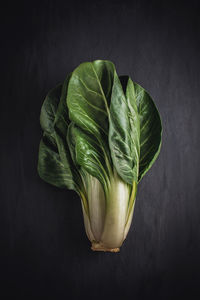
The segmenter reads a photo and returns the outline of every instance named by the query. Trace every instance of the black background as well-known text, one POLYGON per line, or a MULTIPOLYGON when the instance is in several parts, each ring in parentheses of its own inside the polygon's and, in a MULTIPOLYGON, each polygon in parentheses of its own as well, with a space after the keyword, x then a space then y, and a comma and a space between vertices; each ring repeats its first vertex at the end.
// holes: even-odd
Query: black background
POLYGON ((200 40, 199 1, 75 1, 43 1, 39 4, 33 1, 19 2, 10 2, 1 8, 1 73, 0 148, 0 260, 1 286, 0 292, 2 296, 24 296, 28 299, 35 299, 39 296, 46 296, 56 299, 70 299, 87 297, 107 299, 181 299, 185 296, 189 299, 200 299, 200 198, 199 171, 200 157, 199 153, 200 139, 199 125, 200 111, 199 99, 200 73, 200 40), (37 174, 37 163, 38 147, 42 132, 39 123, 40 108, 48 91, 58 83, 81 62, 95 59, 106 59, 114 61, 119 75, 127 74, 149 91, 156 103, 163 121, 163 144, 159 158, 140 184, 132 226, 128 236, 119 254, 101 253, 93 253, 84 231, 80 201, 74 192, 57 189, 43 182, 37 174))

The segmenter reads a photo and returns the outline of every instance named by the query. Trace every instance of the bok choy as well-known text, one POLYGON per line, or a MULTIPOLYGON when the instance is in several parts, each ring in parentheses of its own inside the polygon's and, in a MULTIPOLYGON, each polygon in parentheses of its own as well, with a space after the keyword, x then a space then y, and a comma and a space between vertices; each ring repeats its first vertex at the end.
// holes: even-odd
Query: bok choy
POLYGON ((47 182, 57 187, 71 189, 77 192, 81 200, 83 214, 86 233, 92 244, 92 250, 118 252, 129 231, 132 219, 138 184, 155 161, 160 151, 162 130, 160 117, 156 107, 150 95, 139 85, 135 83, 127 76, 118 76, 113 62, 103 60, 97 60, 92 62, 86 62, 79 65, 64 81, 49 92, 45 99, 41 109, 40 121, 43 133, 39 148, 38 171, 41 178, 47 182))

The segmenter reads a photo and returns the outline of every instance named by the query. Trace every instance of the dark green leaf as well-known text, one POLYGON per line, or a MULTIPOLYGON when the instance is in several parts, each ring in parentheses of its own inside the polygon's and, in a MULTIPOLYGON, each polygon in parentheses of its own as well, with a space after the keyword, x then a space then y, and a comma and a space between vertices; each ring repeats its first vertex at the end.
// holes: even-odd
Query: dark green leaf
POLYGON ((102 184, 106 190, 109 180, 109 171, 106 166, 104 154, 101 147, 99 145, 98 141, 92 137, 88 134, 87 134, 73 123, 71 123, 68 129, 68 140, 70 137, 71 145, 71 152, 75 161, 79 164, 79 166, 85 170, 90 174, 98 179, 102 184))
POLYGON ((157 158, 160 151, 161 143, 162 131, 162 127, 160 117, 157 109, 152 99, 148 93, 138 84, 134 83, 135 95, 140 121, 140 154, 139 171, 139 175, 138 180, 139 182, 142 178, 151 167, 157 158))
POLYGON ((60 172, 59 183, 54 185, 68 187, 76 190, 81 189, 83 185, 81 177, 88 172, 89 174, 98 178, 102 185, 106 188, 114 166, 121 178, 126 182, 132 185, 134 181, 138 182, 151 167, 158 155, 160 150, 162 129, 159 114, 153 101, 145 90, 126 76, 118 78, 114 65, 108 61, 99 61, 84 63, 77 67, 71 75, 66 78, 63 85, 59 85, 48 93, 41 110, 40 120, 44 135, 40 147, 38 170, 41 176, 45 180, 52 183, 54 176, 54 167, 56 175, 60 167, 60 172), (47 158, 51 155, 53 156, 48 165, 47 158), (49 173, 49 179, 47 176, 47 169, 49 173), (67 176, 63 177, 65 171, 67 176))
POLYGON ((67 102, 69 110, 69 115, 71 120, 73 121, 81 128, 85 131, 95 136, 101 140, 103 134, 107 135, 108 131, 108 116, 109 106, 112 88, 113 75, 114 71, 114 67, 112 63, 108 61, 102 61, 98 61, 90 62, 83 63, 74 70, 70 79, 68 89, 68 93, 67 102))
POLYGON ((39 149, 38 168, 38 172, 41 178, 46 182, 61 188, 65 188, 74 189, 74 182, 71 175, 66 169, 60 158, 60 155, 44 142, 43 138, 40 143, 39 149))
MULTIPOLYGON (((111 101, 110 110, 109 144, 113 163, 118 173, 122 178, 126 182, 132 185, 134 180, 136 183, 138 179, 139 159, 139 130, 140 126, 139 122, 139 118, 137 110, 137 106, 134 97, 134 87, 132 82, 130 78, 127 78, 124 92, 120 81, 116 73, 114 79, 111 101)), ((121 78, 122 82, 125 78, 121 78)))
POLYGON ((59 103, 57 109, 54 121, 54 126, 55 126, 57 131, 61 134, 64 139, 66 139, 67 134, 67 130, 70 123, 68 109, 66 102, 67 100, 67 96, 68 86, 69 80, 71 75, 68 75, 63 84, 61 94, 59 103))
POLYGON ((66 93, 68 81, 67 77, 62 89, 62 85, 57 86, 57 87, 49 92, 43 104, 41 111, 40 120, 42 128, 44 131, 44 136, 41 142, 39 151, 38 170, 41 177, 46 181, 52 184, 54 179, 55 181, 54 185, 61 187, 64 187, 78 191, 81 187, 81 181, 80 176, 77 171, 74 165, 70 155, 66 140, 66 135, 69 122, 67 119, 68 118, 67 107, 66 103, 64 101, 66 98, 66 93), (57 181, 55 177, 55 173, 58 178, 57 181), (60 175, 58 174, 60 168, 60 175), (62 90, 62 96, 60 95, 62 90))
POLYGON ((45 132, 51 135, 54 134, 54 123, 57 110, 60 99, 61 92, 62 88, 62 84, 59 84, 56 88, 52 89, 47 95, 43 103, 41 110, 40 119, 40 123, 43 130, 45 132))
POLYGON ((127 77, 121 77, 121 84, 117 76, 114 76, 113 90, 112 93, 110 109, 110 118, 109 141, 113 163, 118 173, 126 183, 132 184, 133 180, 137 182, 141 180, 141 179, 150 168, 159 154, 161 141, 161 121, 157 110, 153 101, 146 91, 140 86, 127 77))
MULTIPOLYGON (((82 168, 84 168, 90 174, 98 178, 102 182, 106 183, 106 177, 110 176, 105 172, 108 170, 111 163, 110 152, 108 144, 108 128, 109 126, 108 121, 109 109, 112 87, 114 70, 114 65, 108 61, 95 61, 81 64, 79 67, 74 70, 69 81, 67 99, 67 103, 69 110, 69 114, 70 118, 81 130, 79 134, 76 132, 76 159, 82 168)), ((69 136, 68 138, 68 145, 69 143, 69 136)))
POLYGON ((76 135, 77 130, 75 130, 75 127, 77 127, 74 122, 71 122, 68 127, 67 137, 67 141, 70 152, 73 162, 76 166, 78 168, 80 168, 80 166, 77 161, 76 156, 76 150, 75 152, 76 144, 76 137, 77 133, 76 135))

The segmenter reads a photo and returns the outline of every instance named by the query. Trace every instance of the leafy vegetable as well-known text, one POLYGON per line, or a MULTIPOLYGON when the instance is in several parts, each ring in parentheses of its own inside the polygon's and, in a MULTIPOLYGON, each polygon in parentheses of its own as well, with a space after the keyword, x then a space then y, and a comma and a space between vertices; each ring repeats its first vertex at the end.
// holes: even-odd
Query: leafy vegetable
POLYGON ((138 183, 151 167, 160 152, 162 128, 159 114, 153 101, 149 95, 142 87, 135 83, 127 76, 118 76, 114 65, 111 61, 97 60, 93 62, 82 63, 66 78, 64 82, 49 92, 42 106, 40 120, 41 126, 44 131, 39 150, 38 171, 41 178, 47 182, 58 187, 75 190, 80 195, 83 210, 84 222, 87 236, 92 243, 92 250, 117 252, 127 235, 132 219, 138 183))

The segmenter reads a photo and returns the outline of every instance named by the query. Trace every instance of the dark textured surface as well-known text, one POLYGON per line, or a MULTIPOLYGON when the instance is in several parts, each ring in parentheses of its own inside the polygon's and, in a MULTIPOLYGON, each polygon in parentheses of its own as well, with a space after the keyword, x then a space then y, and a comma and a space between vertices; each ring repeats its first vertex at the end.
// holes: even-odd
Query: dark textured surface
POLYGON ((0 154, 0 260, 1 285, 0 294, 10 296, 26 296, 26 299, 35 299, 39 296, 51 296, 56 299, 69 298, 81 298, 85 295, 105 299, 164 299, 182 299, 185 295, 189 299, 200 299, 200 187, 199 182, 200 110, 199 97, 200 75, 200 40, 199 1, 143 1, 83 1, 79 3, 73 0, 70 5, 65 1, 44 1, 39 5, 28 3, 17 6, 9 2, 8 6, 1 9, 1 72, 2 78, 0 120, 1 141, 0 154), (149 91, 158 106, 163 122, 163 144, 160 156, 156 163, 140 184, 132 227, 126 241, 119 254, 92 253, 84 231, 80 202, 75 193, 57 189, 43 182, 39 177, 36 170, 39 140, 41 136, 39 121, 40 108, 46 93, 60 81, 81 62, 95 59, 108 59, 114 62, 120 75, 127 74, 149 91))

